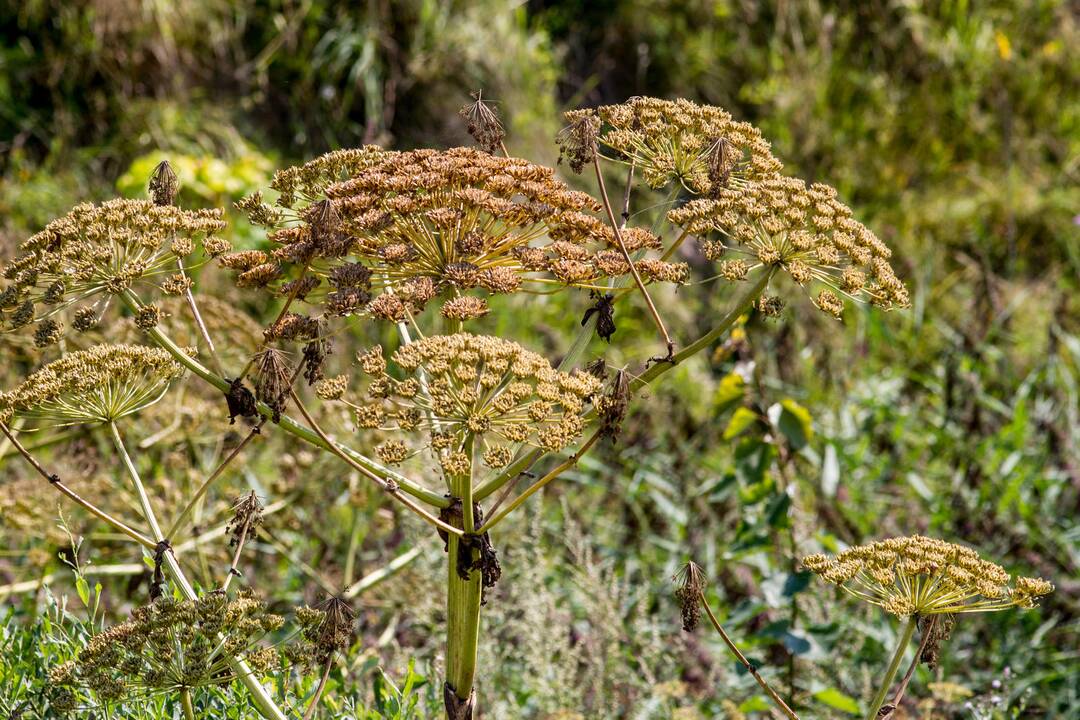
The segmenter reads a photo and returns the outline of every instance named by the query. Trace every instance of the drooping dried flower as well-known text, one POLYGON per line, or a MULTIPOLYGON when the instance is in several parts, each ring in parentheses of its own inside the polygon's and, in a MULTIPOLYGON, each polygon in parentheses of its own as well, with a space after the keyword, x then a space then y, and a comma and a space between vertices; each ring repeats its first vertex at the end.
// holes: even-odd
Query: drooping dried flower
POLYGON ((255 358, 255 364, 257 376, 255 384, 255 397, 272 408, 274 422, 278 422, 286 404, 286 400, 291 386, 293 370, 285 353, 277 348, 268 347, 258 353, 255 358))
POLYGON ((191 601, 178 601, 165 597, 151 604, 136 608, 129 619, 92 636, 75 660, 51 669, 49 678, 54 685, 82 693, 90 691, 102 702, 113 703, 129 697, 144 697, 231 683, 237 677, 230 664, 233 657, 244 659, 255 672, 265 673, 278 654, 259 644, 263 636, 282 627, 282 618, 267 612, 265 604, 244 591, 231 600, 222 592, 213 592, 191 601))
POLYGON ((594 403, 601 421, 600 434, 613 442, 618 439, 629 404, 629 378, 625 370, 619 370, 609 385, 607 392, 595 398, 594 403))
POLYGON ((174 204, 179 188, 179 181, 168 160, 162 160, 155 168, 150 178, 148 190, 151 199, 154 204, 160 206, 169 206, 174 204))
POLYGON ((580 174, 586 165, 593 163, 598 151, 598 139, 601 123, 595 111, 590 109, 584 109, 564 112, 565 127, 559 132, 556 141, 560 149, 560 164, 564 158, 575 173, 580 174))
POLYGON ((471 439, 490 465, 504 465, 509 461, 508 446, 522 442, 555 452, 579 438, 582 428, 581 414, 585 403, 600 388, 600 381, 592 375, 575 371, 570 374, 555 370, 543 357, 505 339, 461 333, 449 336, 432 336, 401 347, 392 356, 393 363, 411 377, 399 381, 390 375, 378 349, 360 356, 361 365, 372 377, 365 390, 366 399, 345 400, 355 410, 359 427, 428 432, 430 447, 442 452, 441 461, 447 475, 468 473, 471 460, 462 450, 471 439), (422 392, 418 378, 410 376, 420 371, 426 379, 427 393, 422 392))
POLYGON ((880 607, 889 613, 900 616, 968 613, 1001 610, 1013 607, 1032 608, 1039 598, 1053 591, 1053 585, 1043 579, 1020 577, 1014 581, 1002 567, 982 559, 972 548, 922 536, 885 539, 868 545, 852 547, 831 558, 818 554, 805 557, 802 564, 812 572, 856 597, 880 607))
POLYGON ((296 614, 297 620, 301 626, 301 641, 286 650, 286 656, 294 663, 312 666, 320 666, 328 662, 336 651, 347 649, 352 641, 353 626, 355 614, 348 602, 341 598, 330 596, 316 608, 305 607, 298 609, 296 614))
POLYGON ((225 528, 230 537, 230 546, 236 547, 242 540, 243 536, 250 537, 253 533, 255 528, 263 522, 263 506, 255 492, 251 491, 237 499, 233 506, 234 514, 225 528))
POLYGON ((701 596, 706 586, 705 577, 700 567, 693 562, 688 562, 676 576, 676 589, 675 594, 681 608, 683 629, 688 632, 695 630, 700 622, 701 612, 701 596))
POLYGON ((891 250, 867 228, 853 218, 851 210, 837 200, 835 190, 823 184, 808 185, 799 179, 776 176, 761 182, 748 184, 736 191, 723 189, 715 198, 693 200, 667 214, 672 223, 701 238, 699 245, 705 257, 716 260, 731 254, 741 255, 745 258, 722 260, 719 269, 722 277, 733 280, 742 279, 755 269, 773 267, 784 271, 798 284, 820 283, 827 287, 817 297, 816 303, 823 311, 838 317, 843 311, 840 295, 856 300, 867 300, 883 308, 904 307, 910 302, 907 290, 890 265, 891 250))
POLYGON ((197 243, 225 228, 219 210, 183 211, 171 205, 160 206, 145 200, 112 200, 99 205, 79 204, 65 216, 52 222, 20 246, 20 253, 4 267, 4 276, 10 283, 0 296, 0 324, 12 329, 50 318, 68 307, 103 293, 117 294, 134 285, 161 286, 161 277, 167 268, 175 267, 177 253, 191 252, 197 243))
POLYGON ((183 374, 183 369, 165 350, 141 346, 121 345, 102 345, 67 354, 32 374, 13 390, 0 394, 0 412, 5 409, 49 424, 64 425, 113 421, 139 411, 160 399, 174 380, 183 374))
POLYGON ((759 180, 779 172, 782 167, 758 129, 747 123, 734 121, 730 114, 718 107, 697 104, 683 99, 671 101, 648 97, 635 97, 623 103, 598 107, 593 113, 604 124, 598 138, 601 145, 615 152, 616 158, 633 163, 651 187, 660 188, 675 180, 694 194, 714 194, 723 188, 740 186, 746 182, 759 180))
POLYGON ((506 133, 493 107, 482 100, 482 90, 472 95, 475 101, 462 107, 459 113, 467 122, 467 131, 481 147, 491 153, 497 152, 502 145, 506 133))

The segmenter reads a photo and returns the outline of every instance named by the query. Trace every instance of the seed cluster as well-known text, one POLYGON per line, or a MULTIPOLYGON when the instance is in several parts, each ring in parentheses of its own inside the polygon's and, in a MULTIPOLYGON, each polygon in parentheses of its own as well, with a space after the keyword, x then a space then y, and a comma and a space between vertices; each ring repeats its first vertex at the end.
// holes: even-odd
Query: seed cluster
POLYGON ((802 562, 806 568, 858 598, 879 606, 887 612, 898 616, 964 613, 1000 610, 1012 607, 1032 608, 1039 598, 1053 591, 1053 585, 1043 579, 1020 577, 1014 581, 1002 567, 983 559, 971 548, 921 535, 889 539, 848 549, 831 558, 821 554, 807 556, 802 562))
POLYGON ((632 163, 651 187, 660 188, 676 180, 694 194, 713 194, 723 189, 777 173, 782 167, 758 129, 748 123, 734 121, 730 114, 718 107, 697 104, 684 99, 671 101, 648 97, 635 97, 621 104, 602 106, 594 110, 576 110, 566 114, 568 127, 560 137, 560 144, 573 169, 580 172, 581 164, 592 161, 590 146, 596 143, 617 153, 617 158, 632 163))
POLYGON ((719 261, 720 276, 730 280, 743 280, 756 268, 773 267, 781 269, 800 285, 816 282, 827 286, 817 295, 816 303, 820 309, 838 318, 843 310, 842 296, 857 300, 867 299, 882 308, 903 307, 909 304, 908 292, 889 263, 891 250, 867 228, 853 218, 851 210, 836 199, 836 190, 823 184, 808 184, 798 179, 776 175, 761 181, 747 184, 737 190, 722 189, 715 198, 696 199, 668 213, 669 220, 689 233, 700 237, 699 247, 707 258, 719 261))
MULTIPOLYGON (((49 319, 67 307, 102 294, 117 294, 139 282, 176 292, 177 278, 167 276, 170 269, 175 270, 177 260, 193 253, 198 242, 222 241, 212 236, 225 228, 220 210, 185 211, 170 205, 156 205, 151 201, 119 199, 96 205, 87 203, 76 206, 67 215, 52 222, 21 245, 19 255, 4 267, 4 278, 10 282, 0 293, 0 329, 11 330, 49 319)), ((100 317, 95 309, 85 306, 76 312, 75 323, 77 329, 92 327, 100 317)), ((54 320, 38 343, 59 339, 63 329, 54 320)))
MULTIPOLYGON (((576 371, 568 374, 554 369, 547 360, 513 342, 494 337, 461 333, 449 336, 432 336, 401 347, 391 357, 394 364, 409 376, 401 381, 391 376, 380 346, 359 356, 360 366, 371 377, 363 400, 353 405, 359 428, 428 432, 431 448, 439 453, 444 472, 451 475, 468 474, 471 461, 467 448, 475 447, 488 467, 503 467, 511 461, 510 444, 525 443, 555 452, 578 439, 582 430, 582 408, 601 387, 597 377, 576 371)), ((386 463, 399 463, 409 455, 408 447, 395 438, 379 446, 376 451, 386 463)))
MULTIPOLYGON (((269 255, 253 252, 223 256, 222 263, 238 271, 238 283, 244 286, 266 286, 281 280, 279 291, 321 303, 329 315, 346 315, 363 311, 384 320, 400 321, 420 311, 437 296, 449 297, 442 310, 447 317, 464 320, 484 314, 484 304, 459 299, 465 293, 505 294, 551 286, 589 286, 601 279, 630 272, 618 249, 611 228, 595 214, 601 206, 587 194, 571 190, 548 169, 520 159, 497 156, 470 147, 440 151, 380 152, 365 150, 363 171, 344 181, 327 184, 323 164, 298 174, 305 178, 283 188, 293 193, 321 190, 326 198, 295 211, 292 218, 259 202, 242 203, 253 219, 276 227, 269 236, 277 246, 269 255), (302 268, 303 279, 290 278, 292 268, 302 268)), ((652 259, 638 268, 648 280, 680 282, 687 276, 685 265, 652 259)), ((623 235, 630 251, 661 248, 660 240, 650 232, 636 229, 623 235)))
POLYGON ((0 394, 0 421, 6 422, 15 412, 51 424, 63 425, 112 421, 138 411, 157 401, 165 392, 172 381, 182 375, 184 369, 164 349, 133 345, 99 345, 86 350, 70 353, 36 371, 11 391, 0 394))
POLYGON ((257 644, 263 636, 280 628, 284 622, 281 617, 267 612, 265 604, 245 592, 230 600, 223 592, 213 592, 191 601, 179 601, 167 598, 136 608, 128 620, 94 635, 74 660, 52 668, 49 680, 54 689, 77 687, 92 690, 100 701, 115 702, 131 695, 143 696, 229 683, 236 677, 228 664, 231 657, 240 657, 258 674, 266 673, 277 661, 277 650, 257 644))

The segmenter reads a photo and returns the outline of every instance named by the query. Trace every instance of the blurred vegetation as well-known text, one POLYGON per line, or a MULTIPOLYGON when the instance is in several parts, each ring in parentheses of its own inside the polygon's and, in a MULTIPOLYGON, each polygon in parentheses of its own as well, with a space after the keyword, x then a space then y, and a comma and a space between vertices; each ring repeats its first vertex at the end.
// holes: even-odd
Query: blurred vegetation
MULTIPOLYGON (((795 557, 870 538, 924 532, 971 544, 1010 569, 1051 577, 1059 587, 1039 611, 964 618, 935 673, 919 670, 905 717, 1060 718, 1080 714, 1080 225, 1080 19, 1067 0, 803 2, 535 1, 513 8, 506 2, 252 0, 29 0, 0 2, 0 248, 3 252, 78 201, 142 193, 149 170, 166 155, 181 177, 184 205, 225 206, 266 181, 274 167, 333 148, 376 142, 400 148, 465 143, 457 109, 481 87, 508 123, 510 151, 553 163, 558 110, 645 94, 715 103, 760 126, 794 174, 831 183, 894 251, 912 290, 913 308, 903 314, 851 309, 842 327, 795 303, 777 321, 753 315, 710 359, 678 369, 675 380, 637 404, 620 442, 589 458, 498 538, 506 574, 489 607, 487 665, 501 669, 480 688, 489 718, 625 718, 767 717, 752 678, 735 670, 714 637, 681 634, 668 579, 690 555, 704 567, 729 629, 808 717, 844 717, 867 690, 893 639, 887 624, 799 573, 795 557)), ((259 445, 233 489, 252 487, 288 505, 270 515, 254 572, 282 607, 317 599, 319 583, 357 577, 427 538, 329 460, 272 442, 259 445), (357 568, 339 562, 348 547, 359 548, 357 568)), ((439 603, 427 568, 416 568, 363 597, 355 661, 333 675, 341 703, 381 714, 389 683, 405 686, 411 657, 423 676, 439 663, 439 603)), ((57 525, 57 500, 9 458, 0 452, 0 572, 7 584, 53 576, 54 593, 70 592, 70 538, 57 525)), ((209 397, 186 397, 149 418, 140 460, 162 485, 186 488, 236 439, 209 397), (177 421, 191 429, 183 443, 154 441, 177 421)), ((0 680, 19 688, 67 648, 61 611, 33 593, 9 597, 19 619, 38 602, 54 620, 23 635, 6 619, 0 680)), ((535 345, 557 352, 586 301, 515 301, 517 329, 533 327, 535 345)), ((78 434, 63 439, 56 459, 86 477, 84 489, 107 483, 106 444, 78 434)), ((659 298, 683 328, 723 307, 713 290, 688 289, 659 298)), ((97 565, 133 563, 130 553, 73 513, 71 530, 86 537, 97 565)), ((108 611, 121 614, 146 579, 102 575, 108 611)), ((223 304, 212 313, 240 347, 259 336, 223 304)), ((0 337, 7 369, 35 363, 23 346, 0 337)), ((431 687, 413 682, 419 718, 438 711, 431 687)), ((648 334, 647 319, 627 311, 618 332, 648 334)), ((261 236, 234 217, 237 245, 256 246, 261 236)), ((204 510, 204 522, 224 521, 225 492, 204 510)), ((200 552, 205 569, 228 549, 211 545, 200 552)), ((14 713, 23 696, 0 697, 0 712, 14 713)), ((645 358, 643 347, 630 357, 608 356, 612 366, 645 358)))

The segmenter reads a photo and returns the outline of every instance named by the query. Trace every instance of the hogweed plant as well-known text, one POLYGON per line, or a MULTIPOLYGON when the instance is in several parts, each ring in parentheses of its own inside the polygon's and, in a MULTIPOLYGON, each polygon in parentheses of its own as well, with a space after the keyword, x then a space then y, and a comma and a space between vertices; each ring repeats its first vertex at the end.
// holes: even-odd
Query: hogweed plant
POLYGON ((802 559, 806 569, 855 597, 880 608, 888 614, 906 619, 890 664, 881 677, 879 688, 865 715, 867 720, 890 716, 899 704, 917 664, 923 660, 935 665, 937 649, 950 631, 957 615, 1034 607, 1039 599, 1053 591, 1053 585, 1044 579, 1027 577, 1012 578, 1004 568, 981 557, 970 547, 921 536, 888 539, 863 546, 852 547, 831 558, 819 553, 802 559), (890 704, 885 700, 915 632, 921 625, 923 638, 909 668, 890 704))
MULTIPOLYGON (((235 551, 219 587, 200 593, 193 587, 176 546, 190 529, 192 509, 243 460, 246 446, 261 433, 281 431, 330 454, 438 533, 446 556, 445 708, 449 720, 473 718, 482 607, 500 575, 495 532, 529 498, 567 471, 603 438, 614 439, 632 396, 723 337, 751 307, 772 315, 780 309, 779 286, 797 285, 827 314, 840 317, 844 299, 866 300, 883 309, 906 306, 907 292, 890 265, 890 250, 825 186, 787 177, 759 130, 714 107, 649 98, 568 113, 557 143, 572 172, 592 171, 596 194, 573 189, 552 169, 511 155, 497 113, 478 96, 461 112, 480 147, 399 152, 372 146, 333 152, 276 173, 268 189, 236 204, 267 236, 262 249, 233 250, 225 239, 222 211, 178 209, 176 177, 164 162, 150 179, 150 198, 79 206, 28 240, 5 265, 0 314, 4 332, 32 333, 39 348, 61 355, 0 396, 0 430, 48 484, 145 549, 156 568, 150 606, 94 641, 74 665, 57 670, 58 680, 179 693, 182 698, 204 682, 237 677, 265 718, 288 718, 264 685, 268 654, 251 643, 270 623, 263 615, 220 624, 217 614, 255 601, 228 594, 247 539, 259 532, 255 497, 240 498, 230 527, 235 551), (141 478, 125 439, 125 424, 179 385, 199 380, 221 395, 221 406, 243 437, 170 517, 141 478), (137 499, 140 518, 117 517, 77 493, 18 438, 23 431, 75 424, 103 429, 137 499), (472 330, 483 318, 500 313, 506 296, 580 293, 591 306, 558 365, 516 339, 472 330), (237 360, 228 337, 212 337, 199 305, 223 304, 194 283, 220 269, 260 305, 274 308, 255 353, 237 360), (696 338, 670 326, 652 296, 660 286, 689 284, 694 253, 717 266, 692 282, 722 282, 739 288, 732 302, 710 315, 711 327, 696 338), (638 302, 655 324, 663 348, 642 367, 609 370, 583 356, 593 334, 617 343, 616 311, 638 302), (393 347, 369 346, 342 362, 333 345, 352 328, 396 337, 393 347), (634 200, 655 190, 670 194, 655 228, 635 226, 634 200), (142 344, 114 344, 109 312, 134 317, 142 344), (188 313, 197 333, 183 346, 174 339, 169 313, 188 313), (205 660, 200 668, 176 667, 165 636, 205 660), (211 610, 213 617, 183 629, 174 623, 211 610)), ((330 671, 352 634, 354 586, 318 609, 298 612, 302 637, 284 655, 322 675, 303 717, 315 714, 330 671)), ((929 606, 955 608, 969 581, 936 568, 908 605, 888 604, 921 617, 929 606)), ((1027 584, 1006 592, 1000 582, 978 609, 1037 594, 1027 584)), ((880 566, 847 577, 865 597, 879 597, 863 584, 880 566)), ((911 572, 894 581, 911 590, 911 572)))

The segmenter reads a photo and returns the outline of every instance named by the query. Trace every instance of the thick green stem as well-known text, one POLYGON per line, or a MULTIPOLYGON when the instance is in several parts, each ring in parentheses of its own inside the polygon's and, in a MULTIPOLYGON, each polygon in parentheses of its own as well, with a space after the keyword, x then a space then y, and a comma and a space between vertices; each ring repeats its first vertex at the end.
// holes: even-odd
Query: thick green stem
POLYGON ((189 689, 185 687, 182 689, 180 694, 182 707, 186 720, 196 720, 192 698, 189 689))
MULTIPOLYGON (((475 550, 461 548, 461 543, 469 541, 454 535, 448 535, 447 615, 448 619, 446 656, 448 689, 459 701, 451 707, 452 698, 448 698, 447 716, 452 719, 471 717, 472 693, 476 667, 482 591, 480 572, 469 570, 465 579, 459 573, 458 552, 470 552, 470 561, 475 550)), ((473 445, 471 435, 463 449, 470 460, 470 472, 449 477, 451 495, 461 500, 462 528, 467 535, 475 530, 471 471, 473 445)))
POLYGON ((918 623, 918 615, 912 614, 907 621, 889 666, 883 678, 879 689, 864 720, 875 720, 896 675, 918 623))
MULTIPOLYGON (((229 657, 229 666, 248 691, 254 704, 262 716, 268 720, 288 720, 277 706, 259 680, 244 661, 235 657, 229 657)), ((114 442, 139 497, 146 521, 152 530, 154 540, 160 543, 164 538, 139 474, 126 449, 115 423, 110 423, 110 428, 114 442)), ((167 548, 162 554, 167 571, 176 583, 184 597, 189 600, 198 600, 198 595, 184 574, 173 551, 167 548)))

